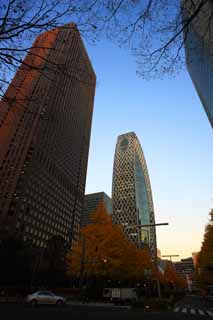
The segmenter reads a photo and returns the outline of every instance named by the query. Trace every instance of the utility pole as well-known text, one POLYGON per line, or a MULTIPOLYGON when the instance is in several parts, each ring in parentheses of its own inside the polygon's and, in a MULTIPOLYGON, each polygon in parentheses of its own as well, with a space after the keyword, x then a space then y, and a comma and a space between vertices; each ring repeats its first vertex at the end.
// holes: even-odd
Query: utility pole
POLYGON ((82 290, 83 282, 84 272, 85 266, 85 262, 86 246, 86 241, 85 236, 86 235, 82 234, 82 248, 81 263, 80 274, 80 278, 79 285, 80 291, 82 290))
MULTIPOLYGON (((134 225, 130 225, 127 223, 123 223, 122 225, 126 228, 135 228, 137 229, 145 227, 151 227, 162 226, 169 225, 169 223, 162 223, 146 224, 134 225)), ((161 298, 161 289, 159 280, 158 278, 156 279, 157 283, 157 287, 158 297, 161 298)), ((156 256, 155 261, 156 267, 157 265, 157 258, 156 256)))

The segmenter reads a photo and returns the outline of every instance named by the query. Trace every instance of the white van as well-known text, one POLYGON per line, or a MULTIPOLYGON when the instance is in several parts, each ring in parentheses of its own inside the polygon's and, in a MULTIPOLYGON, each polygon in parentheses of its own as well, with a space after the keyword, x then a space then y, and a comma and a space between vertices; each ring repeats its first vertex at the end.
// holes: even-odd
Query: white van
POLYGON ((114 302, 129 303, 136 300, 137 298, 135 288, 104 288, 103 292, 103 296, 106 300, 114 302))

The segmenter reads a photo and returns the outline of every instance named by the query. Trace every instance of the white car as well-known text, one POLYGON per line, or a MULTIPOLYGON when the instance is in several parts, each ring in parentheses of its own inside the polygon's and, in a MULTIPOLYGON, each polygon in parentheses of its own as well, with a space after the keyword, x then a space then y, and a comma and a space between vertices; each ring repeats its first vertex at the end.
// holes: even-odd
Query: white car
POLYGON ((34 307, 40 304, 51 304, 61 306, 65 305, 66 301, 65 298, 56 295, 50 291, 38 291, 34 293, 27 295, 26 299, 25 300, 27 304, 29 304, 34 307))

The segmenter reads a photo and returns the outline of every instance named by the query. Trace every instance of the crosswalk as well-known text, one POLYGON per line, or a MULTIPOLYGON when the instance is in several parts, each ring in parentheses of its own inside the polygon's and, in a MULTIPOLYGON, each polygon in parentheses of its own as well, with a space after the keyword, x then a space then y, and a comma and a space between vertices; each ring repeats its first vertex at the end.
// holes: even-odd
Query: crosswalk
POLYGON ((176 312, 188 314, 193 315, 197 315, 204 316, 213 317, 213 310, 209 310, 197 309, 190 307, 181 307, 179 306, 173 309, 175 310, 172 311, 176 312))

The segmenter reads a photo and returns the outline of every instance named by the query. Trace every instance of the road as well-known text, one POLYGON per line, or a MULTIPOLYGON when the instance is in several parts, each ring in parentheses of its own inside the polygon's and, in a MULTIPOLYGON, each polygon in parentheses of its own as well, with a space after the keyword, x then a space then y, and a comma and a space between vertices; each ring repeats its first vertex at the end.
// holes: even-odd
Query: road
POLYGON ((58 320, 110 320, 120 320, 118 319, 127 320, 166 320, 204 320, 213 319, 213 303, 206 305, 199 297, 186 297, 185 299, 178 303, 174 310, 159 312, 151 312, 149 311, 145 312, 138 310, 125 309, 114 307, 90 306, 92 305, 76 306, 72 305, 62 308, 46 306, 36 308, 24 307, 19 305, 1 304, 0 307, 0 311, 1 319, 18 319, 41 320, 45 319, 58 320), (197 310, 202 310, 204 313, 197 312, 197 310), (192 308, 196 312, 191 312, 192 308), (177 312, 176 308, 180 308, 177 312), (210 314, 207 313, 208 310, 210 314))
POLYGON ((202 297, 194 295, 187 295, 183 300, 176 304, 175 309, 174 307, 174 312, 178 314, 185 314, 195 316, 199 315, 202 316, 208 316, 213 318, 213 302, 205 301, 204 300, 202 297))

